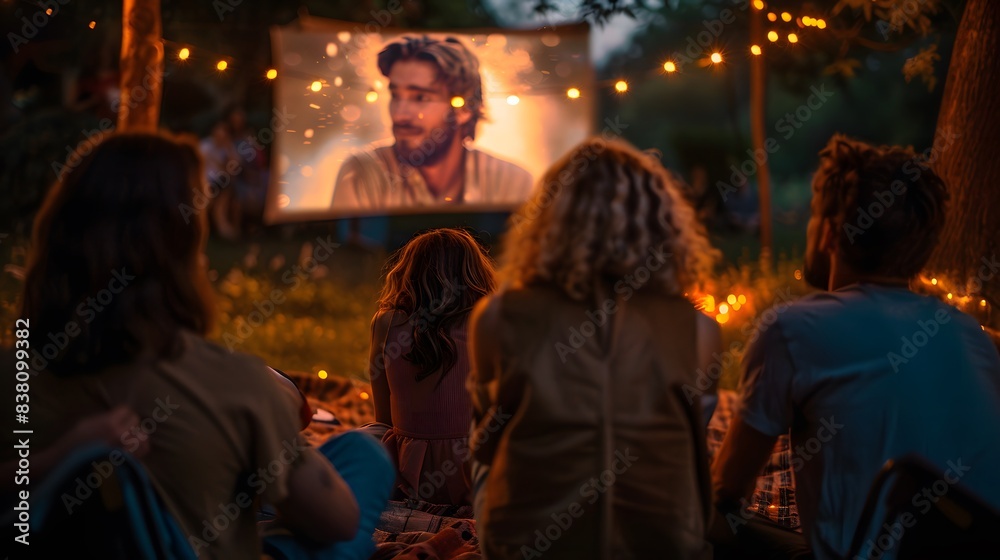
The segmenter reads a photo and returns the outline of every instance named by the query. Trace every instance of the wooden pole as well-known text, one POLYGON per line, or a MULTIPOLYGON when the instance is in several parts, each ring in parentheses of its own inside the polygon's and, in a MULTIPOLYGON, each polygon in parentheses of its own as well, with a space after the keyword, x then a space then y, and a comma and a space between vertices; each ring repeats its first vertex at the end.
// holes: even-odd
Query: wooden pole
POLYGON ((163 49, 160 10, 160 0, 123 0, 123 24, 122 47, 120 59, 121 79, 121 92, 117 127, 118 131, 157 130, 162 90, 163 49))
MULTIPOLYGON (((765 154, 764 161, 758 165, 757 178, 759 197, 761 258, 761 266, 769 270, 771 266, 773 249, 770 176, 769 169, 769 152, 765 150, 766 136, 766 72, 763 51, 761 55, 751 55, 750 105, 751 137, 754 154, 765 154)), ((764 46, 765 42, 763 18, 764 12, 751 7, 750 12, 750 32, 751 44, 764 46)))

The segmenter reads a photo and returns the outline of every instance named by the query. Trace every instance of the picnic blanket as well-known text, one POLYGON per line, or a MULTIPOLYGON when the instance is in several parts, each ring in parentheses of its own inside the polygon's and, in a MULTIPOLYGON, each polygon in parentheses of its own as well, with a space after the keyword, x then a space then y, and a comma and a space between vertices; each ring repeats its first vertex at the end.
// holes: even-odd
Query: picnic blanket
POLYGON ((415 500, 391 501, 383 513, 375 533, 376 551, 370 560, 477 560, 481 559, 472 508, 468 506, 448 506, 431 504, 415 500))

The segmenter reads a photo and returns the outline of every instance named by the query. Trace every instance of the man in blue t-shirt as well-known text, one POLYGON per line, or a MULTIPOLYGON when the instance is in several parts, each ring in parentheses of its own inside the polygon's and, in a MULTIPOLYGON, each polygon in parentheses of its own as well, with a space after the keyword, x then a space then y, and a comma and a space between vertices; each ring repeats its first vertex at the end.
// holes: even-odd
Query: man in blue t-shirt
MULTIPOLYGON (((791 432, 798 501, 803 530, 813 554, 821 560, 842 559, 848 552, 868 490, 885 461, 911 453, 919 454, 943 472, 946 485, 960 484, 1000 509, 1000 354, 976 320, 939 300, 911 292, 907 287, 926 263, 942 229, 948 196, 943 181, 910 149, 872 146, 836 135, 825 148, 813 184, 812 216, 809 223, 805 269, 808 282, 827 291, 802 299, 779 313, 776 320, 759 328, 757 340, 746 351, 741 388, 741 406, 713 466, 715 498, 720 511, 732 513, 752 491, 754 481, 779 435, 791 432)), ((875 528, 867 534, 859 558, 892 558, 899 534, 882 539, 875 528)), ((914 498, 937 501, 938 495, 914 498)), ((986 265, 1000 268, 990 257, 986 265)))

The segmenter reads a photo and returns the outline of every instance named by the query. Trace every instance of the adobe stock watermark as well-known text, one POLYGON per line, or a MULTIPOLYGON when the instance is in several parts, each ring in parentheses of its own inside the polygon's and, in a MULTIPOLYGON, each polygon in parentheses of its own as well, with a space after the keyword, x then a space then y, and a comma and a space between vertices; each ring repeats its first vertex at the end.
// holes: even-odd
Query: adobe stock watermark
POLYGON ((888 19, 881 19, 876 22, 876 29, 882 37, 884 41, 888 41, 893 33, 901 32, 909 22, 910 23, 921 14, 923 8, 926 4, 927 0, 898 0, 891 5, 888 19))
POLYGON ((532 196, 526 204, 522 205, 510 218, 511 227, 520 229, 525 224, 538 218, 544 210, 551 205, 560 190, 576 181, 580 176, 584 175, 589 167, 607 148, 606 144, 620 138, 629 125, 621 121, 618 115, 613 119, 609 117, 605 119, 605 125, 594 147, 590 150, 582 150, 573 157, 567 169, 560 173, 555 180, 540 186, 539 196, 532 196), (575 173, 568 168, 578 168, 575 173))
MULTIPOLYGON (((67 156, 64 162, 52 161, 52 169, 58 181, 62 181, 66 173, 80 165, 83 157, 88 156, 104 137, 114 131, 117 122, 111 118, 106 117, 99 120, 97 128, 80 130, 84 138, 75 146, 67 145, 65 149, 67 156)), ((129 92, 127 103, 123 107, 121 97, 112 100, 111 109, 116 114, 123 110, 128 111, 136 108, 162 81, 170 73, 165 70, 161 72, 155 68, 147 65, 141 85, 134 86, 129 92)))
MULTIPOLYGON (((934 481, 929 487, 925 487, 912 496, 910 503, 916 509, 920 515, 926 515, 949 491, 955 485, 971 470, 971 466, 963 465, 961 459, 946 462, 947 467, 941 479, 934 481)), ((918 517, 909 511, 905 511, 892 523, 884 523, 877 536, 867 541, 862 547, 867 547, 867 552, 855 556, 853 560, 879 560, 899 543, 906 531, 913 528, 918 522, 918 517)))
POLYGON ((79 303, 75 310, 78 318, 68 320, 61 331, 47 333, 48 342, 43 347, 35 343, 31 349, 32 357, 30 364, 34 376, 47 369, 51 360, 55 359, 63 351, 67 348, 71 341, 82 333, 82 327, 90 324, 109 306, 117 295, 123 292, 136 277, 128 272, 125 266, 119 270, 113 270, 109 273, 111 277, 107 286, 79 303))
MULTIPOLYGON (((116 449, 110 452, 107 459, 99 462, 95 461, 91 464, 93 471, 83 478, 77 477, 76 486, 72 494, 68 493, 62 493, 61 500, 68 514, 72 514, 74 509, 91 497, 114 472, 116 467, 124 463, 126 456, 122 450, 116 449)), ((132 453, 158 429, 159 425, 167 421, 181 407, 168 397, 163 399, 159 398, 155 399, 155 407, 149 416, 140 421, 138 425, 120 435, 120 440, 122 446, 127 452, 132 453)))
POLYGON ((282 274, 281 279, 286 288, 274 288, 264 300, 255 300, 253 304, 254 309, 249 312, 236 328, 236 333, 227 332, 223 333, 222 339, 228 349, 232 351, 248 339, 256 329, 265 323, 286 300, 286 290, 290 292, 296 290, 312 273, 320 264, 330 258, 340 245, 332 241, 330 234, 325 237, 316 237, 316 243, 311 254, 301 265, 297 264, 293 265, 282 274))
POLYGON ((576 520, 585 514, 584 504, 593 505, 615 484, 619 476, 623 475, 640 458, 631 454, 627 447, 624 451, 616 450, 611 464, 602 472, 583 483, 579 490, 580 499, 571 503, 564 511, 551 514, 553 522, 544 528, 535 530, 535 539, 532 546, 522 545, 520 551, 524 560, 530 560, 534 558, 541 558, 564 533, 570 529, 576 520))
MULTIPOLYGON (((178 208, 186 224, 190 224, 193 217, 208 208, 213 200, 217 198, 231 183, 234 177, 240 174, 243 170, 243 165, 237 159, 232 159, 227 162, 224 170, 210 173, 207 193, 200 190, 194 190, 193 206, 183 203, 179 204, 178 208)), ((297 115, 289 113, 285 107, 279 109, 275 106, 269 126, 259 130, 255 136, 249 136, 236 145, 237 152, 248 163, 252 163, 264 146, 273 142, 276 136, 276 131, 284 129, 297 115)))
MULTIPOLYGON (((780 150, 781 145, 775 137, 771 136, 766 139, 762 148, 748 148, 746 151, 748 158, 738 165, 734 164, 729 165, 732 172, 729 182, 717 181, 716 186, 724 202, 728 201, 729 195, 738 192, 739 188, 747 184, 749 178, 756 174, 761 166, 765 164, 771 156, 780 150)), ((814 85, 810 87, 810 93, 805 102, 797 107, 794 111, 787 113, 776 121, 774 126, 775 132, 780 134, 784 141, 790 140, 801 127, 808 121, 834 96, 834 91, 827 91, 827 84, 823 83, 818 88, 814 85)))
POLYGON ((417 499, 428 501, 452 477, 458 474, 461 469, 472 461, 474 453, 481 447, 514 416, 503 411, 500 405, 494 410, 490 411, 488 421, 484 424, 476 427, 471 433, 467 444, 463 445, 461 441, 456 441, 452 447, 453 456, 458 460, 457 464, 453 459, 445 459, 438 470, 423 474, 424 479, 415 490, 417 499))
POLYGON ((704 368, 696 369, 695 385, 686 383, 682 386, 682 390, 687 400, 689 405, 694 403, 695 399, 701 397, 715 385, 721 377, 724 371, 738 363, 741 355, 746 347, 753 344, 773 325, 777 322, 779 315, 789 308, 795 299, 791 293, 791 288, 787 286, 782 289, 776 290, 776 296, 771 305, 754 320, 745 324, 741 329, 741 340, 733 341, 728 349, 721 354, 713 352, 713 362, 704 368))
POLYGON ((674 63, 689 64, 703 58, 709 51, 713 52, 718 49, 718 40, 726 26, 733 24, 737 18, 737 12, 746 12, 750 4, 750 0, 732 0, 733 8, 724 8, 719 11, 718 17, 710 20, 706 19, 702 21, 704 29, 693 36, 689 35, 686 39, 687 48, 682 52, 676 50, 671 56, 674 63))
POLYGON ((245 481, 245 487, 253 490, 253 495, 247 491, 240 491, 231 502, 217 504, 219 513, 210 519, 202 519, 200 535, 188 534, 188 543, 197 555, 201 550, 209 547, 255 503, 256 496, 263 494, 267 488, 271 484, 296 462, 301 455, 310 448, 301 438, 296 438, 292 441, 282 441, 282 448, 277 457, 248 476, 245 481))
POLYGON ((940 159, 941 155, 952 146, 959 135, 949 128, 936 132, 932 146, 903 164, 901 171, 906 175, 907 181, 900 179, 894 180, 887 189, 873 193, 877 200, 869 204, 867 208, 858 207, 856 219, 852 222, 846 222, 842 226, 851 244, 860 236, 873 227, 877 219, 883 216, 890 207, 896 202, 897 198, 905 195, 908 189, 908 184, 914 184, 919 181, 924 171, 928 170, 933 163, 940 159))
POLYGON ((60 11, 61 7, 69 4, 69 0, 40 0, 42 1, 33 3, 41 8, 31 15, 30 19, 26 16, 22 17, 20 21, 22 24, 19 34, 12 31, 7 33, 7 37, 12 49, 15 54, 19 53, 21 46, 25 45, 39 33, 60 11))
POLYGON ((413 327, 412 331, 404 329, 400 331, 395 340, 387 341, 374 360, 374 371, 379 372, 374 376, 370 367, 369 372, 369 379, 374 380, 384 372, 386 362, 397 359, 412 345, 414 334, 426 332, 440 316, 442 311, 444 310, 467 289, 466 285, 453 278, 445 281, 440 297, 433 298, 428 304, 413 311, 408 319, 408 323, 413 327))
POLYGON ((619 300, 623 303, 629 301, 636 291, 645 285, 672 255, 661 246, 649 248, 644 264, 636 268, 634 272, 617 281, 612 288, 621 298, 608 297, 598 308, 586 312, 586 319, 577 327, 570 327, 566 341, 557 341, 554 346, 562 363, 566 363, 568 355, 574 354, 610 320, 620 308, 619 300))

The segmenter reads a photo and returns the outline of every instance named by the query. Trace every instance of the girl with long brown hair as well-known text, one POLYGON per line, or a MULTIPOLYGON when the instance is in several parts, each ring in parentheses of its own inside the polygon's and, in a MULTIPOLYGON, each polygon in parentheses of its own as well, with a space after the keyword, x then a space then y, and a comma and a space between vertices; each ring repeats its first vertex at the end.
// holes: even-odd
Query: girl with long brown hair
POLYGON ((372 324, 370 371, 377 420, 386 430, 383 440, 399 470, 398 486, 401 495, 439 504, 466 505, 470 503, 467 438, 472 416, 471 401, 465 387, 469 364, 466 342, 466 327, 469 315, 476 302, 495 289, 493 264, 475 239, 467 231, 443 228, 417 234, 389 262, 385 283, 372 324))

